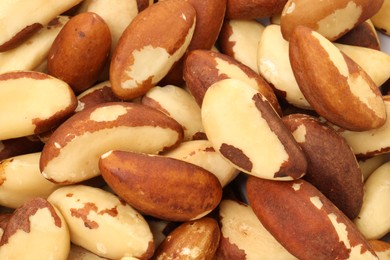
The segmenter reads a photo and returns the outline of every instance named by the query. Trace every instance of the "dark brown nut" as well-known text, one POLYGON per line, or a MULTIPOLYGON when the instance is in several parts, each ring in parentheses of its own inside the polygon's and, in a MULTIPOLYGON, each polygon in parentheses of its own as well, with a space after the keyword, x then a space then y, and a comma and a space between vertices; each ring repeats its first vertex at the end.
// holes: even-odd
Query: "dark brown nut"
POLYGON ((62 215, 53 205, 43 198, 34 198, 26 202, 14 211, 8 222, 0 242, 0 259, 66 259, 69 253, 70 247, 70 237, 67 225, 62 215), (27 249, 29 250, 21 250, 21 245, 27 249))
POLYGON ((379 10, 383 3, 383 0, 349 0, 327 1, 293 0, 289 0, 284 7, 281 18, 281 25, 283 37, 288 41, 297 26, 306 26, 319 33, 331 41, 338 39, 355 27, 373 16, 379 10))
POLYGON ((130 100, 143 95, 166 75, 176 61, 182 57, 187 49, 194 32, 196 20, 196 12, 192 5, 186 1, 178 0, 166 0, 152 5, 136 16, 123 33, 113 54, 110 67, 110 79, 114 93, 120 98, 126 100, 130 100))
POLYGON ((26 137, 22 137, 4 140, 0 142, 0 160, 3 160, 11 157, 29 153, 40 152, 42 149, 44 144, 43 144, 37 136, 28 136, 26 137))
POLYGON ((75 112, 79 112, 83 110, 98 104, 110 102, 116 102, 121 101, 116 97, 111 88, 111 84, 108 80, 104 82, 98 83, 98 84, 88 89, 77 96, 78 100, 78 105, 75 112))
POLYGON ((91 12, 79 14, 71 18, 67 24, 66 23, 54 41, 49 51, 47 64, 48 68, 48 73, 53 76, 63 80, 71 86, 75 93, 80 93, 93 85, 96 81, 102 71, 109 54, 111 46, 111 36, 109 28, 102 18, 96 14, 91 12))
POLYGON ((77 183, 99 175, 98 161, 102 154, 112 149, 135 151, 150 153, 158 153, 176 146, 182 141, 183 135, 183 131, 180 125, 176 121, 157 110, 144 105, 134 103, 122 102, 110 102, 94 106, 90 108, 77 113, 62 124, 56 129, 44 146, 40 160, 40 169, 45 178, 57 183, 77 183))
POLYGON ((204 98, 201 110, 204 129, 209 140, 212 144, 215 150, 219 153, 236 168, 248 174, 268 179, 281 180, 290 180, 300 178, 305 174, 307 163, 304 153, 294 139, 291 133, 286 127, 278 115, 264 96, 249 85, 241 81, 234 79, 227 79, 216 82, 208 88, 204 98))
POLYGON ((288 0, 227 0, 226 18, 231 19, 252 19, 269 17, 276 14, 281 13, 284 7, 288 0))
POLYGON ((287 251, 265 228, 261 223, 249 205, 231 200, 222 200, 219 206, 219 220, 221 228, 221 237, 218 249, 216 255, 216 259, 224 260, 235 259, 239 260, 244 259, 297 259, 287 251))
POLYGON ((47 198, 53 191, 60 186, 49 181, 43 177, 39 169, 39 162, 41 153, 36 153, 26 154, 13 157, 0 161, 0 205, 10 208, 17 208, 27 201, 36 197, 47 198))
POLYGON ((0 121, 3 125, 0 129, 0 140, 10 139, 42 133, 55 127, 72 114, 77 105, 77 99, 70 87, 65 82, 43 73, 31 71, 14 71, 6 73, 0 75, 0 95, 3 99, 0 103, 0 121))
POLYGON ((213 259, 219 243, 220 235, 220 229, 217 221, 209 217, 205 217, 194 221, 185 222, 171 232, 160 245, 157 249, 153 259, 183 259, 206 260, 211 260, 213 259))
POLYGON ((369 19, 353 28, 353 29, 346 34, 344 35, 340 38, 335 41, 338 43, 345 44, 349 45, 358 46, 379 50, 381 49, 380 44, 380 42, 377 33, 373 24, 371 20, 369 19))
POLYGON ((360 66, 347 56, 340 51, 328 40, 316 32, 306 27, 297 26, 290 38, 289 51, 290 61, 295 77, 302 92, 309 103, 317 113, 331 122, 339 126, 350 130, 359 131, 374 129, 383 125, 386 120, 386 113, 383 99, 378 87, 364 70, 360 66))
POLYGON ((249 67, 254 71, 258 73, 257 58, 257 51, 260 40, 265 27, 260 23, 256 20, 242 19, 238 19, 236 20, 225 20, 221 29, 218 40, 218 48, 221 52, 230 56, 249 67))
POLYGON ((47 24, 47 25, 32 36, 29 40, 24 42, 17 47, 11 50, 4 52, 0 53, 0 73, 8 72, 15 70, 33 70, 43 62, 46 61, 48 52, 54 40, 58 34, 65 24, 65 23, 69 21, 69 16, 58 16, 47 24))
POLYGON ((2 10, 0 17, 0 27, 8 29, 2 29, 0 33, 0 53, 16 47, 30 37, 53 19, 67 10, 81 2, 81 0, 58 1, 56 0, 22 0, 24 1, 2 2, 0 4, 0 10, 2 10))
POLYGON ((268 231, 292 254, 300 259, 356 259, 360 258, 369 259, 376 259, 378 258, 368 242, 349 219, 317 189, 309 183, 303 180, 298 180, 286 182, 279 182, 257 178, 250 175, 246 185, 248 200, 256 215, 268 231))
POLYGON ((354 154, 347 142, 334 130, 318 119, 304 114, 294 114, 282 118, 283 122, 290 130, 294 137, 305 153, 308 163, 307 171, 303 178, 312 184, 319 190, 342 211, 345 215, 351 219, 356 218, 360 211, 363 201, 363 177, 354 154))
POLYGON ((222 189, 217 177, 208 171, 196 165, 179 160, 162 156, 120 151, 111 151, 102 155, 99 164, 100 171, 104 179, 114 192, 128 203, 141 212, 148 215, 165 220, 174 221, 186 221, 198 219, 206 215, 218 206, 222 196, 222 189))
POLYGON ((246 82, 246 83, 266 97, 276 111, 281 115, 281 109, 275 94, 270 86, 263 78, 248 67, 244 65, 227 55, 221 54, 214 51, 198 50, 190 52, 185 60, 184 71, 184 78, 189 90, 199 105, 202 106, 203 99, 206 92, 210 86, 218 81, 229 78, 236 79, 246 82))

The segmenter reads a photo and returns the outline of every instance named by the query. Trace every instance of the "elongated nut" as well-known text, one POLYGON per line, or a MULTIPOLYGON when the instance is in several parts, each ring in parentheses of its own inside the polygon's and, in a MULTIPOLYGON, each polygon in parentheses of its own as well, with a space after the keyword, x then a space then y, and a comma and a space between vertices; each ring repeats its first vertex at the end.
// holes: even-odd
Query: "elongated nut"
POLYGON ((380 50, 381 49, 380 42, 377 31, 376 30, 371 20, 369 19, 364 22, 358 25, 346 34, 344 35, 336 41, 337 43, 355 46, 357 46, 369 48, 376 50, 380 50))
POLYGON ((216 151, 236 167, 246 173, 263 178, 279 180, 290 180, 302 177, 305 173, 307 164, 306 159, 301 149, 294 139, 291 133, 285 126, 275 111, 265 97, 261 94, 242 81, 231 79, 226 79, 214 83, 207 91, 204 98, 201 110, 204 129, 207 136, 216 151))
POLYGON ((112 149, 116 149, 136 151, 151 153, 157 153, 175 146, 180 143, 183 137, 182 128, 176 121, 157 110, 144 105, 132 103, 120 102, 109 102, 95 106, 77 113, 57 128, 46 143, 41 155, 40 164, 40 169, 43 175, 48 179, 54 182, 61 183, 75 183, 89 179, 100 174, 98 166, 99 157, 104 153, 112 149))
POLYGON ((41 28, 47 24, 53 19, 67 10, 81 2, 81 0, 58 1, 54 0, 20 0, 22 1, 4 2, 0 2, 0 10, 2 10, 0 17, 0 27, 8 29, 6 30, 1 30, 0 35, 0 52, 6 51, 14 48, 31 36, 41 28))
POLYGON ((48 68, 48 73, 66 82, 71 86, 75 93, 80 93, 93 85, 97 81, 98 77, 102 71, 109 54, 111 46, 111 36, 109 28, 103 19, 95 13, 88 12, 73 16, 60 32, 53 43, 49 51, 47 64, 48 68))
POLYGON ((82 185, 73 185, 59 188, 49 196, 48 200, 57 207, 68 224, 72 243, 81 246, 97 255, 111 259, 118 259, 125 256, 132 256, 143 259, 148 259, 153 254, 154 246, 152 234, 147 223, 141 214, 125 203, 119 198, 111 193, 100 189, 82 185))
POLYGON ((383 3, 383 0, 349 0, 327 1, 293 0, 289 0, 284 7, 281 17, 281 26, 283 35, 286 40, 289 40, 294 31, 297 26, 306 26, 316 31, 331 41, 336 40, 355 27, 373 16, 379 10, 383 3))
POLYGON ((20 206, 28 200, 38 197, 46 198, 59 186, 49 181, 42 176, 39 169, 39 161, 41 153, 36 153, 21 155, 6 159, 0 162, 0 205, 12 208, 16 208, 20 206))
POLYGON ((361 233, 368 239, 378 239, 387 234, 390 230, 390 210, 389 206, 390 202, 390 162, 386 162, 377 169, 369 176, 364 185, 365 191, 363 203, 361 210, 354 222, 361 233))
POLYGON ((72 114, 77 105, 77 101, 76 97, 67 83, 43 73, 30 71, 14 71, 6 73, 0 75, 0 95, 3 99, 0 103, 0 121, 2 125, 0 132, 0 140, 2 140, 37 134, 45 132, 56 126, 72 114))
POLYGON ((128 100, 138 97, 144 94, 166 75, 175 62, 179 60, 184 54, 191 40, 195 28, 196 16, 195 9, 188 2, 180 0, 167 0, 155 4, 146 9, 138 15, 133 20, 123 33, 118 43, 112 58, 110 68, 110 79, 114 93, 121 99, 128 100))
POLYGON ((23 205, 16 209, 8 221, 6 228, 0 242, 0 259, 65 259, 68 255, 70 247, 70 239, 67 224, 61 214, 53 205, 43 198, 35 198, 25 202, 23 205), (21 250, 21 245, 29 249, 27 250, 21 250))
POLYGON ((115 193, 141 212, 148 215, 165 220, 174 221, 186 221, 198 219, 206 215, 216 208, 221 199, 222 193, 222 189, 217 177, 208 171, 196 165, 172 158, 131 152, 117 151, 111 151, 102 155, 99 164, 100 170, 104 179, 115 193))
POLYGON ((360 258, 369 259, 377 259, 375 253, 368 242, 356 228, 354 224, 318 190, 309 183, 303 180, 298 180, 287 182, 278 182, 258 178, 250 176, 247 181, 246 185, 248 200, 258 218, 271 234, 291 253, 299 259, 356 259, 360 258))
POLYGON ((187 259, 212 260, 219 244, 220 230, 217 221, 209 217, 205 217, 197 220, 185 222, 171 232, 160 245, 157 249, 155 255, 154 254, 155 259, 171 259, 178 258, 187 259))
POLYGON ((354 154, 347 142, 334 130, 325 124, 320 122, 317 118, 302 114, 293 114, 282 118, 283 122, 292 132, 295 139, 302 148, 308 160, 308 165, 306 173, 303 178, 309 182, 317 188, 343 212, 347 216, 352 220, 359 214, 363 201, 363 177, 354 154))
POLYGON ((269 17, 276 14, 280 13, 283 9, 284 5, 286 4, 287 0, 227 0, 226 18, 231 19, 252 19, 269 17))
POLYGON ((221 228, 221 238, 217 252, 217 259, 297 259, 287 251, 266 229, 259 220, 249 205, 235 201, 226 199, 222 201, 219 206, 219 216, 221 228))
POLYGON ((317 113, 331 122, 344 128, 356 131, 362 131, 377 128, 383 125, 386 120, 386 113, 384 103, 379 89, 365 71, 351 59, 340 51, 329 41, 318 33, 306 27, 298 26, 290 37, 289 52, 291 65, 296 79, 301 90, 307 100, 317 113))
POLYGON ((390 15, 389 17, 390 11, 390 1, 388 0, 384 0, 383 3, 383 4, 379 10, 371 19, 375 27, 384 33, 388 35, 390 35, 390 19, 389 21, 390 15))

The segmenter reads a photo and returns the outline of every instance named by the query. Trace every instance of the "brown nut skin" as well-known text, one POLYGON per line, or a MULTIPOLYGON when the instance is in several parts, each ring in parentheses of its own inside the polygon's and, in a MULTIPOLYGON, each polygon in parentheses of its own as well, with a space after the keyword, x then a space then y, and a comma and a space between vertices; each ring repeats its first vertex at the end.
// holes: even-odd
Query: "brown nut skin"
POLYGON ((284 7, 281 17, 281 26, 283 37, 288 41, 297 26, 306 26, 318 32, 328 39, 333 41, 339 38, 348 32, 353 28, 362 23, 374 15, 379 10, 383 3, 383 0, 349 0, 327 1, 295 0, 289 0, 284 7))
POLYGON ((287 0, 227 0, 226 18, 231 19, 252 19, 269 17, 282 12, 284 6, 287 2, 287 0))
POLYGON ((202 50, 194 50, 189 53, 185 61, 184 70, 184 78, 189 90, 199 105, 201 106, 207 89, 213 84, 220 80, 237 77, 236 73, 231 73, 224 66, 218 67, 218 60, 222 61, 230 65, 228 69, 235 69, 234 72, 238 70, 248 80, 254 83, 252 86, 265 96, 280 116, 281 114, 281 108, 274 92, 270 85, 258 74, 248 67, 229 56, 224 54, 218 53, 214 51, 202 50))
POLYGON ((1 160, 15 156, 30 153, 38 152, 42 150, 44 144, 43 143, 37 136, 29 136, 27 137, 22 137, 4 140, 0 141, 0 160, 1 160))
POLYGON ((378 37, 375 29, 370 20, 368 20, 358 25, 347 33, 335 41, 338 43, 351 45, 364 47, 373 49, 377 50, 381 50, 379 38, 378 37))
POLYGON ((167 236, 157 249, 152 259, 174 259, 178 258, 185 259, 190 259, 207 260, 212 260, 214 256, 218 246, 220 238, 220 229, 216 220, 209 217, 205 217, 200 219, 183 223, 171 232, 167 236))
POLYGON ((302 179, 288 182, 279 182, 262 179, 250 176, 247 181, 246 185, 248 200, 255 213, 261 222, 272 235, 292 254, 300 259, 355 259, 359 257, 367 257, 363 259, 377 259, 376 254, 368 242, 356 228, 354 224, 318 190, 312 185, 302 179))
POLYGON ((111 151, 102 155, 99 162, 99 168, 104 179, 114 192, 132 206, 147 215, 166 220, 173 221, 187 221, 197 219, 203 217, 217 207, 222 197, 222 189, 217 177, 208 171, 198 166, 176 159, 160 156, 155 156, 139 153, 119 151, 111 151))
POLYGON ((75 93, 80 93, 93 85, 96 81, 102 71, 109 54, 111 46, 111 34, 108 26, 100 16, 91 12, 86 12, 75 16, 70 19, 60 32, 53 43, 49 51, 47 64, 48 68, 48 73, 66 82, 71 86, 75 93))
POLYGON ((300 89, 307 100, 317 113, 331 122, 346 129, 354 131, 362 131, 374 129, 383 125, 386 120, 386 114, 385 107, 381 93, 378 87, 365 71, 355 62, 342 52, 323 36, 307 27, 301 26, 297 26, 290 38, 289 47, 289 56, 292 69, 300 89))
POLYGON ((318 119, 314 117, 302 114, 293 114, 282 118, 283 122, 292 133, 304 152, 308 161, 308 167, 304 179, 309 182, 317 188, 343 212, 347 216, 351 219, 357 218, 363 202, 363 177, 355 156, 345 139, 340 136, 337 132, 318 119))

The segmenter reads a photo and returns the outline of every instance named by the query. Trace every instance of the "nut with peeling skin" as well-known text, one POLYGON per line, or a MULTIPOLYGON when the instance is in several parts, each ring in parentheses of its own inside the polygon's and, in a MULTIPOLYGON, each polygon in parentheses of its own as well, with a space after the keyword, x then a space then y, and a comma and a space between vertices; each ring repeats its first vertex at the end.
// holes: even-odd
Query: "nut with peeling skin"
POLYGON ((49 196, 48 201, 55 205, 61 213, 69 226, 70 236, 72 243, 83 247, 99 256, 111 259, 119 259, 125 256, 133 256, 142 259, 147 259, 151 257, 154 251, 153 236, 147 223, 141 214, 112 193, 100 189, 82 185, 72 185, 59 188, 49 196))
POLYGON ((294 75, 302 92, 309 103, 317 113, 331 122, 339 126, 350 130, 359 131, 374 129, 383 125, 386 120, 386 113, 384 104, 381 93, 378 87, 364 70, 348 56, 344 54, 328 40, 318 33, 306 27, 297 26, 290 38, 289 45, 289 51, 290 61, 294 75))
POLYGON ((378 259, 375 253, 369 243, 357 229, 351 220, 350 220, 331 202, 318 190, 309 183, 303 180, 297 180, 286 182, 277 182, 249 176, 246 185, 248 200, 253 210, 266 229, 292 254, 298 258, 303 260, 308 259, 378 259))
POLYGON ((102 176, 111 189, 128 203, 141 212, 148 215, 165 220, 174 221, 186 221, 198 219, 208 214, 218 206, 222 196, 222 188, 217 177, 208 171, 196 165, 168 157, 131 152, 117 151, 111 151, 102 155, 99 162, 99 166, 102 176))
POLYGON ((135 151, 150 153, 158 153, 173 147, 180 143, 183 137, 183 131, 180 125, 174 120, 163 113, 153 108, 141 104, 122 102, 110 102, 94 106, 77 113, 70 118, 57 128, 46 143, 42 152, 40 163, 40 169, 45 178, 57 183, 77 183, 99 175, 100 174, 98 166, 99 157, 104 153, 112 149, 135 151))
POLYGON ((0 75, 0 95, 3 99, 0 103, 0 120, 1 124, 0 135, 0 140, 8 139, 37 134, 45 132, 56 126, 72 114, 77 105, 77 99, 70 87, 65 82, 43 73, 31 71, 15 71, 5 73, 0 75))
POLYGON ((238 169, 246 173, 263 178, 278 180, 290 180, 302 177, 305 173, 307 164, 305 156, 289 130, 285 126, 280 118, 266 98, 261 94, 242 81, 231 79, 227 79, 216 82, 208 88, 204 98, 201 110, 204 129, 207 136, 216 151, 218 152, 238 169))
POLYGON ((113 54, 110 67, 110 79, 114 93, 120 98, 126 100, 131 100, 144 94, 166 75, 175 62, 179 60, 184 54, 192 38, 194 32, 196 20, 196 13, 192 5, 185 1, 179 0, 166 0, 152 5, 136 16, 123 33, 113 54))
POLYGON ((38 197, 27 201, 22 205, 16 209, 8 221, 2 237, 0 241, 0 259, 66 259, 68 255, 70 247, 70 239, 67 224, 59 211, 50 203, 44 199, 38 197), (22 245, 27 250, 21 250, 22 245))

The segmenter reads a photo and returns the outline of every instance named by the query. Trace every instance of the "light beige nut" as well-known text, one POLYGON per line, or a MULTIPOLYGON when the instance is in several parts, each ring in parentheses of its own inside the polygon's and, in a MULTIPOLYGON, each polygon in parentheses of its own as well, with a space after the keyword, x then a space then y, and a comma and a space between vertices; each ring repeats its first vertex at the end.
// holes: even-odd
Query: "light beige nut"
POLYGON ((219 243, 220 235, 220 229, 217 221, 210 217, 205 217, 200 219, 183 223, 172 231, 168 235, 156 250, 154 257, 155 260, 172 259, 183 259, 206 260, 211 260, 213 259, 219 243))
POLYGON ((161 219, 171 221, 186 221, 198 219, 208 214, 218 206, 222 196, 222 188, 217 177, 205 169, 193 164, 184 161, 162 156, 131 152, 119 151, 109 151, 101 156, 99 163, 99 168, 104 179, 111 189, 128 203, 143 213, 161 219))
POLYGON ((0 160, 6 159, 11 157, 20 155, 25 154, 39 152, 42 150, 44 144, 43 144, 37 136, 33 135, 34 136, 30 136, 10 139, 0 141, 0 160))
POLYGON ((367 180, 370 175, 378 168, 383 164, 386 162, 390 161, 390 153, 386 153, 384 154, 377 155, 369 158, 363 158, 358 160, 359 166, 364 178, 364 180, 367 180))
POLYGON ((384 104, 381 93, 378 87, 364 70, 348 56, 344 54, 328 40, 323 36, 307 27, 297 26, 290 38, 289 45, 289 50, 290 62, 296 79, 300 89, 309 103, 317 113, 331 122, 341 127, 355 131, 363 131, 377 128, 383 125, 386 120, 386 113, 384 104))
POLYGON ((141 101, 142 104, 150 106, 163 112, 177 121, 183 128, 184 134, 183 141, 194 140, 197 136, 204 135, 200 108, 189 92, 179 87, 171 85, 168 85, 163 87, 156 86, 149 90, 143 97, 141 101))
POLYGON ((264 226, 288 251, 299 259, 378 259, 374 251, 368 242, 358 230, 350 219, 349 219, 317 189, 309 183, 301 179, 287 182, 278 182, 249 176, 246 185, 246 190, 249 202, 254 212, 264 226))
POLYGON ((192 38, 194 32, 196 20, 196 13, 194 8, 187 1, 177 0, 168 0, 154 4, 136 16, 123 33, 118 43, 112 58, 110 68, 110 79, 114 93, 120 98, 126 100, 130 100, 143 95, 166 75, 176 61, 178 61, 184 54, 192 38), (152 16, 154 19, 147 19, 152 16))
POLYGON ((2 29, 0 33, 0 50, 1 52, 9 50, 17 46, 30 37, 40 29, 48 24, 51 20, 81 2, 81 0, 70 0, 66 1, 48 0, 22 0, 20 1, 14 1, 10 2, 6 1, 0 3, 0 10, 2 10, 0 17, 0 27, 8 29, 2 29))
POLYGON ((0 242, 0 259, 66 259, 70 249, 70 239, 67 224, 61 214, 53 205, 43 198, 35 198, 25 202, 23 205, 16 209, 8 221, 6 228, 0 242))
POLYGON ((62 214, 68 225, 72 243, 80 246, 99 256, 111 259, 118 259, 125 256, 132 256, 144 259, 151 257, 154 251, 154 246, 152 234, 147 223, 141 214, 112 193, 100 189, 82 185, 71 185, 59 188, 49 196, 48 201, 55 205, 62 214))
POLYGON ((77 113, 57 128, 46 143, 41 155, 40 164, 40 169, 45 178, 58 183, 75 183, 86 180, 99 175, 98 161, 102 154, 112 149, 143 152, 148 153, 158 153, 173 147, 180 143, 183 137, 182 128, 176 121, 157 110, 141 104, 122 102, 110 102, 94 106, 90 108, 77 113))
POLYGON ((208 88, 204 98, 201 110, 204 129, 207 136, 216 151, 238 169, 246 173, 263 178, 278 180, 290 180, 302 177, 305 173, 307 164, 305 156, 289 130, 287 129, 278 115, 264 96, 244 82, 233 79, 227 79, 216 82, 208 88))
MULTIPOLYGON (((339 133, 347 142, 354 152, 358 158, 365 158, 370 157, 381 154, 388 153, 390 150, 390 141, 388 137, 390 132, 390 120, 388 116, 385 123, 383 126, 376 129, 365 131, 351 131, 343 129, 333 125, 333 126, 339 133)), ((390 115, 390 96, 387 95, 383 97, 387 115, 390 115)))
POLYGON ((97 80, 104 67, 105 63, 108 58, 111 46, 111 34, 109 28, 103 19, 95 13, 89 12, 82 13, 72 17, 65 25, 55 39, 49 51, 47 60, 48 74, 52 75, 66 82, 71 86, 75 93, 80 93, 93 85, 97 80))
POLYGON ((268 25, 264 30, 257 49, 257 65, 260 73, 275 89, 275 94, 287 102, 299 108, 307 109, 311 109, 311 107, 302 93, 295 78, 290 64, 289 53, 289 43, 283 39, 279 25, 268 25))
POLYGON ((338 39, 355 27, 373 16, 378 11, 384 0, 349 0, 327 1, 295 0, 289 0, 284 7, 281 17, 281 25, 283 37, 288 41, 297 26, 306 26, 319 33, 331 41, 338 39))
POLYGON ((379 10, 371 19, 375 27, 384 33, 388 35, 390 35, 390 1, 388 0, 384 0, 383 3, 383 4, 379 10))
POLYGON ((379 39, 378 34, 371 20, 369 19, 364 22, 358 25, 346 34, 344 35, 340 38, 336 40, 337 43, 349 45, 358 46, 369 48, 376 50, 380 50, 381 48, 381 44, 379 39))
POLYGON ((97 255, 89 251, 84 248, 74 244, 71 244, 70 251, 67 260, 105 260, 108 258, 104 258, 97 255))
POLYGON ((245 19, 237 19, 235 20, 225 20, 221 29, 218 40, 218 47, 221 52, 230 56, 249 67, 254 71, 258 73, 257 58, 257 53, 258 45, 265 27, 265 26, 255 20, 245 19))
POLYGON ((304 152, 308 161, 308 167, 304 179, 312 184, 319 190, 349 218, 354 219, 358 215, 362 205, 363 199, 363 177, 355 156, 349 145, 335 130, 323 123, 317 118, 303 114, 292 114, 282 118, 283 122, 289 129, 304 152))
POLYGON ((72 114, 77 105, 77 99, 68 84, 60 80, 43 73, 28 71, 14 71, 5 73, 0 75, 0 95, 3 99, 0 103, 0 122, 2 122, 2 126, 0 130, 0 140, 2 140, 37 134, 47 131, 56 126, 72 114))
POLYGON ((234 167, 223 157, 219 153, 215 151, 210 141, 206 140, 194 140, 181 143, 179 146, 163 154, 165 156, 182 160, 199 166, 209 171, 215 175, 219 180, 223 188, 228 184, 238 175, 239 171, 234 167))
POLYGON ((226 18, 231 19, 249 19, 264 18, 269 17, 275 14, 281 13, 285 4, 286 4, 287 0, 227 0, 226 18))
POLYGON ((221 237, 216 257, 218 259, 290 259, 297 259, 287 251, 267 230, 261 223, 249 205, 228 199, 226 199, 221 201, 219 208, 219 220, 221 228, 221 237))
POLYGON ((59 186, 49 181, 42 176, 39 168, 40 152, 34 153, 16 156, 0 161, 0 205, 12 208, 16 208, 20 206, 28 200, 38 197, 46 198, 59 186))
POLYGON ((54 40, 67 21, 69 20, 69 16, 58 16, 50 22, 44 27, 36 33, 29 39, 21 44, 17 47, 11 50, 4 52, 0 53, 0 73, 8 72, 15 70, 34 70, 36 67, 47 59, 47 55, 52 44, 54 40))
POLYGON ((361 210, 354 222, 361 233, 368 239, 378 239, 387 234, 390 230, 390 162, 386 162, 378 168, 369 176, 364 185, 365 191, 363 203, 361 210))
POLYGON ((206 90, 210 87, 210 86, 218 81, 229 78, 236 79, 243 81, 250 85, 252 88, 262 93, 272 105, 275 110, 281 115, 281 109, 279 103, 273 90, 269 84, 263 78, 248 67, 237 61, 233 57, 213 51, 201 50, 194 50, 189 53, 185 61, 184 70, 183 74, 188 88, 190 92, 201 107, 206 90))

